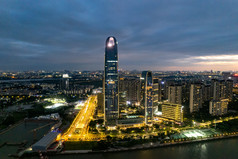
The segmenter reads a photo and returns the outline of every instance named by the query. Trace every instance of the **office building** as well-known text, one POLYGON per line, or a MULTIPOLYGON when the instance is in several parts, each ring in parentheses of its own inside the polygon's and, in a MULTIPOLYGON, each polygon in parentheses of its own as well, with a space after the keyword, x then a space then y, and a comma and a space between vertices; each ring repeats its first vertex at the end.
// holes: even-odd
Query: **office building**
POLYGON ((105 101, 104 110, 104 121, 106 126, 111 127, 115 127, 117 124, 117 120, 119 116, 119 92, 118 85, 119 81, 118 74, 118 57, 117 42, 115 38, 116 37, 108 37, 106 41, 105 52, 105 58, 104 77, 104 96, 105 101))
POLYGON ((142 86, 142 100, 141 104, 144 106, 145 112, 145 123, 146 125, 150 125, 154 123, 152 123, 153 117, 153 87, 152 72, 150 71, 143 71, 142 74, 141 82, 142 86))

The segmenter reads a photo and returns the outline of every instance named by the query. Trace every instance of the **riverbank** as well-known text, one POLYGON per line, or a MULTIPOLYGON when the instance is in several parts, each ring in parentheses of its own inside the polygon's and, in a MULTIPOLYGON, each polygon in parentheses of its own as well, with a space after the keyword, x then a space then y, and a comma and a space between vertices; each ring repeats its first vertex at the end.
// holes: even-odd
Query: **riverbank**
MULTIPOLYGON (((51 155, 47 156, 48 158, 53 159, 76 159, 74 158, 87 159, 91 158, 94 159, 122 159, 126 158, 139 159, 148 159, 146 158, 153 159, 175 159, 179 158, 184 159, 211 159, 215 158, 220 159, 237 159, 238 139, 237 137, 233 138, 230 138, 218 140, 214 140, 206 142, 199 142, 188 144, 184 144, 172 146, 153 148, 146 149, 140 150, 136 150, 120 152, 93 153, 78 154, 58 155, 51 155)), ((26 159, 38 159, 39 157, 40 156, 35 157, 23 158, 26 159)))
POLYGON ((69 150, 61 152, 60 154, 77 154, 84 153, 82 154, 89 153, 99 153, 116 152, 121 152, 125 151, 140 150, 149 149, 161 147, 173 146, 185 144, 190 144, 200 142, 207 142, 215 140, 219 140, 223 139, 232 138, 238 137, 238 132, 235 133, 237 134, 231 135, 227 135, 229 136, 223 135, 225 136, 220 136, 209 138, 195 139, 197 140, 182 141, 163 143, 157 142, 153 143, 153 142, 145 144, 139 145, 134 146, 126 148, 126 147, 115 149, 117 148, 112 148, 105 150, 94 151, 92 150, 69 150))
MULTIPOLYGON (((223 140, 231 138, 237 138, 238 136, 238 132, 236 132, 236 133, 228 135, 229 134, 221 134, 221 136, 212 137, 208 138, 202 138, 193 140, 181 141, 176 141, 176 142, 172 140, 171 142, 169 141, 165 143, 157 142, 153 142, 137 145, 130 147, 111 148, 104 150, 90 150, 92 149, 86 150, 68 150, 60 152, 49 152, 43 153, 44 155, 49 156, 69 155, 78 154, 95 154, 121 152, 125 152, 130 151, 128 152, 142 150, 146 150, 158 148, 175 146, 191 144, 197 143, 208 142, 216 140, 223 140)), ((37 154, 35 153, 34 153, 33 156, 37 154)), ((23 155, 23 157, 27 157, 25 156, 23 155)), ((30 155, 29 153, 27 156, 30 155)))

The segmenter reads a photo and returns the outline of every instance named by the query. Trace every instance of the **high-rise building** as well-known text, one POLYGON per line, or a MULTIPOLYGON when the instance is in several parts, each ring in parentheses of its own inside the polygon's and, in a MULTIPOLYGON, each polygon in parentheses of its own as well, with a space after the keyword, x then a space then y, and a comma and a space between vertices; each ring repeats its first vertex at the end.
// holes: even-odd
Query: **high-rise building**
POLYGON ((104 94, 102 93, 98 93, 97 96, 97 101, 98 99, 97 106, 98 104, 97 109, 97 115, 100 115, 104 113, 104 94))
POLYGON ((154 106, 158 106, 158 101, 159 97, 158 99, 159 91, 159 79, 155 78, 154 80, 153 78, 153 104, 154 106))
POLYGON ((117 120, 119 116, 119 91, 118 86, 119 82, 118 73, 118 57, 117 42, 115 38, 116 37, 108 37, 106 41, 105 52, 105 58, 104 77, 104 94, 105 98, 104 115, 104 119, 105 125, 110 126, 108 127, 113 127, 117 125, 117 120))
POLYGON ((202 89, 203 97, 203 102, 210 101, 211 99, 211 85, 203 85, 203 91, 202 89))
POLYGON ((169 92, 168 94, 169 90, 169 87, 173 85, 175 85, 176 82, 173 80, 167 80, 166 82, 165 80, 164 89, 164 99, 168 99, 168 96, 169 92))
POLYGON ((141 104, 144 106, 145 112, 145 123, 146 125, 150 125, 154 123, 152 123, 153 115, 153 87, 152 72, 150 71, 143 71, 142 74, 141 82, 142 86, 142 100, 141 104))
POLYGON ((162 83, 163 82, 159 81, 158 86, 158 102, 161 102, 162 100, 162 95, 163 97, 162 93, 163 87, 162 88, 162 83))
POLYGON ((179 104, 165 103, 163 104, 162 105, 162 117, 165 118, 176 121, 177 122, 178 122, 182 123, 183 121, 183 106, 179 104))
POLYGON ((126 96, 127 92, 125 91, 120 91, 119 94, 119 114, 121 118, 122 116, 122 114, 125 113, 127 107, 126 103, 127 101, 126 100, 126 96))
POLYGON ((182 102, 182 86, 180 85, 172 85, 174 86, 169 86, 168 91, 168 102, 174 104, 180 104, 181 106, 182 102))
POLYGON ((63 90, 69 90, 69 78, 68 74, 63 74, 62 78, 60 82, 60 89, 63 90))
POLYGON ((138 104, 136 103, 140 102, 140 98, 141 86, 140 79, 135 77, 132 77, 128 78, 121 78, 119 84, 119 91, 122 92, 126 92, 126 101, 127 101, 133 105, 138 104))
POLYGON ((225 89, 226 85, 225 87, 225 82, 224 80, 220 80, 212 79, 211 85, 212 83, 211 88, 212 98, 213 100, 217 100, 224 99, 225 97, 226 87, 225 89))
POLYGON ((226 87, 226 91, 225 94, 226 92, 225 98, 229 99, 229 101, 231 101, 233 96, 233 80, 227 80, 225 83, 226 87))
POLYGON ((188 104, 190 99, 189 100, 190 96, 190 91, 191 81, 183 81, 182 86, 181 84, 182 88, 182 104, 186 104, 187 105, 188 104))
POLYGON ((190 109, 190 113, 194 112, 199 111, 199 108, 202 108, 202 85, 200 84, 191 84, 190 91, 190 105, 189 103, 190 109))
POLYGON ((227 113, 228 109, 228 99, 224 99, 220 100, 214 100, 210 101, 209 109, 209 113, 212 115, 223 115, 227 113))

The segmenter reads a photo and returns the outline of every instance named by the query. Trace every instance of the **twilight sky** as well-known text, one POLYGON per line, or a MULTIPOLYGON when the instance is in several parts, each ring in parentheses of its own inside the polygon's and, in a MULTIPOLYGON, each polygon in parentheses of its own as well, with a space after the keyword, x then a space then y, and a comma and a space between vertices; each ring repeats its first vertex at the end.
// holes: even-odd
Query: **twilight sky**
POLYGON ((135 69, 140 70, 194 70, 198 71, 203 70, 238 70, 238 0, 76 0, 0 0, 0 70, 38 70, 42 69, 49 70, 103 70, 104 60, 104 48, 106 38, 111 35, 117 37, 119 48, 119 68, 126 70, 131 70, 135 69))

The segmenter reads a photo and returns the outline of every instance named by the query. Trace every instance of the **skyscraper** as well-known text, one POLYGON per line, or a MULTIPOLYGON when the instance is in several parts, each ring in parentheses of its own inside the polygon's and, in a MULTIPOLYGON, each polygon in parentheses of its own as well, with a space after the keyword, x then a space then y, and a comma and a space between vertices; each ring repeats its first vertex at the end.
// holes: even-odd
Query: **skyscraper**
POLYGON ((142 81, 141 80, 142 88, 142 103, 144 107, 145 111, 145 124, 150 125, 152 124, 153 114, 153 87, 152 72, 150 71, 143 71, 142 74, 142 79, 141 77, 142 81))
POLYGON ((104 76, 104 94, 105 98, 104 113, 104 119, 105 125, 112 127, 117 125, 117 120, 119 116, 119 91, 118 86, 119 82, 118 73, 118 57, 117 42, 115 38, 116 37, 108 37, 106 41, 105 52, 105 57, 104 76))

